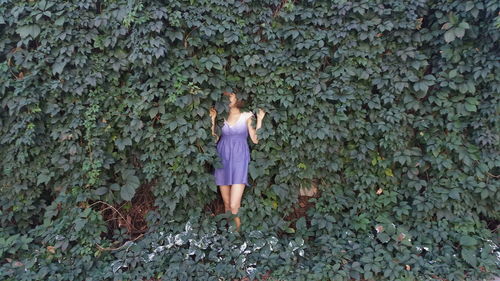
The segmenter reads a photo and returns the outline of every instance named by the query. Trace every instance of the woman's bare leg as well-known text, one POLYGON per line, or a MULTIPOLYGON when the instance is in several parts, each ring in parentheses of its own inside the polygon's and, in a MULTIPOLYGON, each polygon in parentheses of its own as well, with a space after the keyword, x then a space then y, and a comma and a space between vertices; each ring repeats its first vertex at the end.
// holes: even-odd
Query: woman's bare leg
POLYGON ((230 192, 231 186, 229 185, 220 185, 219 187, 222 197, 224 203, 225 211, 229 211, 230 209, 230 192))
MULTIPOLYGON (((231 210, 230 207, 230 190, 231 186, 229 185, 220 185, 219 187, 224 204, 224 211, 226 212, 231 210)), ((229 223, 229 219, 227 219, 228 225, 229 223)))
MULTIPOLYGON (((234 184, 231 186, 230 195, 230 209, 232 213, 233 214, 237 214, 241 204, 241 200, 245 185, 246 184, 234 184)), ((236 231, 239 231, 241 223, 239 217, 235 217, 236 229, 236 231)))

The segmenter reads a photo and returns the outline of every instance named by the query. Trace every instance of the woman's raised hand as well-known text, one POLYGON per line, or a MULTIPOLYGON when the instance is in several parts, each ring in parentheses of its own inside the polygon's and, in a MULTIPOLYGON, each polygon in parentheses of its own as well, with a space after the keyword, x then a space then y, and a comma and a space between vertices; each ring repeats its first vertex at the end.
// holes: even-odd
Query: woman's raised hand
POLYGON ((257 114, 257 120, 262 120, 264 117, 266 113, 264 110, 260 109, 259 108, 259 112, 257 114))
POLYGON ((215 109, 216 108, 211 107, 213 108, 210 108, 210 116, 212 119, 213 120, 216 118, 217 112, 215 109))

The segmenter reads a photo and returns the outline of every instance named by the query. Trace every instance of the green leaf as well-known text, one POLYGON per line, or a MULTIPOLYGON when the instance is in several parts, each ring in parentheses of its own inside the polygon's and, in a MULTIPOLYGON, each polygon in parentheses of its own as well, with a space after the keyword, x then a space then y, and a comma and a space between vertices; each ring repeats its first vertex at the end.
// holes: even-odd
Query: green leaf
POLYGON ((459 88, 459 92, 463 94, 465 93, 469 90, 467 84, 463 83, 461 85, 460 83, 458 90, 459 88))
POLYGON ((456 69, 454 69, 450 71, 449 74, 449 78, 455 78, 457 76, 458 72, 456 69))
POLYGON ((256 179, 258 176, 258 171, 253 163, 251 163, 248 168, 249 169, 249 173, 252 179, 256 179))
POLYGON ((453 188, 449 194, 449 197, 454 199, 459 200, 460 198, 459 190, 456 188, 454 188, 454 190, 453 188))
POLYGON ((140 183, 138 177, 134 175, 135 171, 131 169, 127 169, 129 170, 124 171, 122 175, 122 176, 125 181, 125 183, 121 188, 120 194, 122 199, 129 201, 132 199, 135 194, 135 190, 139 187, 140 183))
POLYGON ((87 219, 81 218, 77 218, 74 222, 75 231, 77 231, 77 232, 81 230, 85 225, 87 221, 87 219))
POLYGON ((463 246, 473 246, 477 244, 477 240, 470 236, 469 236, 465 235, 467 236, 462 236, 460 239, 460 244, 463 246))
POLYGON ((91 208, 87 208, 79 215, 82 217, 86 217, 84 218, 88 217, 88 216, 91 212, 92 209, 91 208))
POLYGON ((487 198, 489 194, 488 189, 483 189, 480 194, 481 195, 481 199, 483 200, 487 198))
POLYGON ((158 113, 159 111, 159 107, 152 107, 148 112, 150 118, 154 118, 158 113))
POLYGON ((61 74, 64 68, 67 63, 67 60, 63 60, 65 61, 58 61, 52 65, 52 74, 61 74))
POLYGON ((451 30, 447 30, 444 35, 445 40, 447 43, 452 42, 455 38, 455 34, 453 29, 449 29, 451 30))
POLYGON ((387 243, 390 239, 390 236, 387 234, 383 232, 377 234, 377 238, 383 243, 387 243))
POLYGON ((61 17, 57 19, 54 23, 56 26, 61 26, 63 25, 65 21, 65 17, 61 17))
POLYGON ((21 38, 25 38, 29 36, 33 37, 31 38, 35 38, 39 35, 40 31, 41 31, 39 26, 37 25, 25 25, 27 26, 22 26, 17 28, 16 31, 21 37, 21 38))
POLYGON ((467 248, 462 248, 461 253, 462 258, 469 264, 474 267, 478 266, 477 265, 477 258, 474 250, 466 249, 467 248))
POLYGON ((396 228, 394 224, 392 223, 388 223, 385 228, 385 232, 389 234, 394 234, 396 232, 396 228))
POLYGON ((213 63, 210 61, 208 61, 205 63, 205 67, 207 70, 211 70, 213 66, 213 63))
POLYGON ((128 146, 132 145, 132 140, 128 137, 127 137, 123 139, 116 139, 115 142, 116 145, 120 151, 124 149, 128 144, 128 146))
POLYGON ((476 105, 468 103, 465 103, 465 109, 468 111, 473 112, 477 111, 476 105))
POLYGON ((467 1, 466 3, 465 12, 467 12, 471 10, 473 7, 474 9, 474 2, 472 1, 467 1))
POLYGON ((479 104, 479 100, 478 102, 477 98, 473 97, 466 97, 465 99, 467 103, 474 104, 474 105, 478 105, 479 104))
POLYGON ((275 194, 277 194, 279 198, 286 199, 289 192, 284 186, 275 184, 276 185, 272 185, 272 190, 273 190, 275 194))
POLYGON ((467 82, 468 90, 471 93, 475 93, 476 89, 474 83, 470 81, 467 82))
POLYGON ((468 23, 466 22, 461 22, 458 26, 461 28, 465 29, 469 29, 470 27, 468 23))
POLYGON ((135 189, 130 185, 125 185, 121 187, 120 195, 122 199, 128 201, 132 200, 132 199, 135 194, 135 189))
POLYGON ((51 176, 48 174, 42 173, 44 174, 40 174, 37 178, 37 182, 36 184, 38 187, 38 185, 43 183, 44 184, 50 181, 51 176))
POLYGON ((100 196, 106 194, 108 192, 108 188, 106 187, 101 187, 97 189, 94 191, 94 195, 95 194, 100 196))
POLYGON ((296 228, 299 230, 306 230, 307 228, 306 221, 304 217, 300 217, 296 222, 296 228))
POLYGON ((391 177, 395 176, 394 175, 392 169, 388 168, 387 167, 384 171, 385 175, 391 177))
POLYGON ((457 38, 461 38, 463 37, 465 33, 465 29, 461 27, 457 27, 454 29, 454 33, 457 38))

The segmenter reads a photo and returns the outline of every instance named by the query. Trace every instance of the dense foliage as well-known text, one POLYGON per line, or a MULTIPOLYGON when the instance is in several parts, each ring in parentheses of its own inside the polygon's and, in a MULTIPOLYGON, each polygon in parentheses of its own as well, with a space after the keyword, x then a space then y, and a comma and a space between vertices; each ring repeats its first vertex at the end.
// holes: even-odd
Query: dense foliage
POLYGON ((36 0, 22 1, 0 0, 0 234, 0 278, 4 280, 139 280, 150 277, 165 280, 217 280, 268 275, 279 280, 477 280, 499 274, 498 222, 500 218, 498 96, 500 90, 499 47, 499 1, 387 1, 192 0, 188 1, 85 0, 73 1, 36 0), (244 111, 262 108, 267 112, 257 145, 251 143, 250 185, 246 189, 240 210, 242 234, 227 232, 225 224, 229 214, 214 215, 204 207, 220 196, 210 171, 219 164, 207 110, 215 103, 220 120, 228 113, 222 92, 231 88, 248 103, 244 111), (296 205, 300 187, 309 187, 315 181, 320 192, 303 218, 284 220, 296 205), (131 216, 121 217, 150 192, 154 200, 144 217, 148 229, 131 229, 131 216))

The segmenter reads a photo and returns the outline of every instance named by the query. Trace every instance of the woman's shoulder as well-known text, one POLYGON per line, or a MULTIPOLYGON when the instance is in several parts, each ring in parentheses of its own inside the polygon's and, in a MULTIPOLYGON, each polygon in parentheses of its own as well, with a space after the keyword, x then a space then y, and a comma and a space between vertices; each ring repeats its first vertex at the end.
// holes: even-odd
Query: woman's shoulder
POLYGON ((246 114, 243 116, 247 117, 244 119, 246 119, 250 118, 254 116, 253 112, 249 111, 243 113, 246 114))

